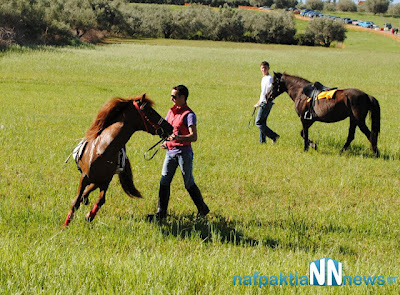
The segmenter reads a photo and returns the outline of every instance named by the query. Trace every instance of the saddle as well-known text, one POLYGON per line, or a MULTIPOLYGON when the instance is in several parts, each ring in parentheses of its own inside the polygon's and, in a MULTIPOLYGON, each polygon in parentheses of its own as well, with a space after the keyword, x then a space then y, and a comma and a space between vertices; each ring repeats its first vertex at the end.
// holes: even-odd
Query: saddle
POLYGON ((88 142, 86 139, 82 139, 74 149, 72 153, 73 159, 75 160, 77 167, 80 172, 82 172, 82 171, 79 165, 79 161, 81 158, 88 142))
POLYGON ((305 112, 304 117, 304 119, 311 120, 315 117, 316 117, 315 110, 314 112, 315 101, 319 99, 325 98, 329 99, 333 97, 337 89, 337 87, 331 88, 333 87, 328 87, 324 85, 317 81, 317 82, 311 84, 307 84, 307 85, 303 87, 303 92, 308 98, 307 102, 310 102, 309 107, 309 109, 305 112))
MULTIPOLYGON (((84 151, 88 143, 87 139, 82 139, 74 149, 72 153, 72 155, 76 163, 78 171, 79 170, 82 174, 82 171, 79 165, 79 161, 82 157, 84 151)), ((127 158, 125 148, 122 148, 119 152, 117 162, 117 168, 115 174, 119 174, 124 171, 125 166, 127 158)))

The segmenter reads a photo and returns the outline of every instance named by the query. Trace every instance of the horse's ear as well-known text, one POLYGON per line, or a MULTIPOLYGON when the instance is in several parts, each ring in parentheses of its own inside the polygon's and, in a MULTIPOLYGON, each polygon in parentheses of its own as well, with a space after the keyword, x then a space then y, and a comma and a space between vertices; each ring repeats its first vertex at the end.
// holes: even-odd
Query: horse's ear
POLYGON ((273 70, 274 77, 276 74, 273 70))
POLYGON ((143 93, 142 96, 141 101, 145 100, 146 98, 146 93, 143 93))

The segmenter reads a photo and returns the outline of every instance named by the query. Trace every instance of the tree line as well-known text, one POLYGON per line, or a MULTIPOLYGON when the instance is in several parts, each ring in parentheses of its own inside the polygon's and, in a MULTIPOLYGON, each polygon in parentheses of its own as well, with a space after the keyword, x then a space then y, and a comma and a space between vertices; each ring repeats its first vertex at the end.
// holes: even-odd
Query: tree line
POLYGON ((296 32, 293 15, 287 12, 267 13, 240 10, 234 9, 225 4, 217 9, 201 5, 191 5, 185 9, 173 9, 166 5, 131 5, 123 0, 67 0, 63 1, 53 0, 10 0, 5 3, 0 3, 0 48, 6 48, 13 44, 24 45, 57 45, 76 44, 84 40, 95 42, 104 35, 114 35, 137 38, 141 37, 187 39, 244 42, 287 44, 318 45, 329 46, 332 41, 343 41, 345 37, 345 29, 341 23, 330 20, 315 20, 311 22, 305 34, 299 36, 296 32), (321 36, 321 32, 330 36, 321 36))
POLYGON ((225 3, 231 7, 238 7, 239 5, 259 7, 268 6, 274 9, 282 9, 294 7, 301 9, 309 9, 323 11, 335 11, 366 12, 370 12, 375 14, 380 13, 387 13, 391 15, 395 15, 400 16, 400 3, 392 4, 392 0, 367 0, 362 4, 358 6, 353 0, 308 0, 304 1, 292 0, 128 0, 132 3, 146 3, 167 4, 182 5, 187 3, 194 4, 200 4, 215 7, 223 6, 225 3))

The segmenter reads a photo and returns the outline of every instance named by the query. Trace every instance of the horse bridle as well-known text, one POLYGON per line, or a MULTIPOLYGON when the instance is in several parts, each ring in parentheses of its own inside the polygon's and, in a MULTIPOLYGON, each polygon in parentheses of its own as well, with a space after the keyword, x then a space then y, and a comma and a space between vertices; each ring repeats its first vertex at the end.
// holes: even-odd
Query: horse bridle
POLYGON ((144 153, 144 158, 145 160, 149 160, 153 159, 160 149, 159 147, 148 159, 147 155, 150 151, 154 149, 157 145, 164 143, 167 139, 167 137, 163 137, 160 135, 164 135, 164 130, 161 126, 161 124, 166 120, 160 116, 159 122, 155 123, 149 119, 148 114, 146 114, 146 109, 144 108, 148 105, 145 101, 140 107, 137 101, 132 101, 134 105, 141 117, 144 125, 146 129, 146 132, 150 133, 148 128, 148 124, 152 125, 150 126, 156 131, 154 132, 162 138, 144 153), (158 132, 160 129, 161 133, 158 132))
MULTIPOLYGON (((281 84, 282 80, 281 79, 283 78, 279 78, 278 82, 277 85, 278 83, 276 90, 277 95, 274 97, 272 97, 272 95, 268 98, 267 97, 267 101, 272 101, 277 97, 285 91, 281 91, 281 84)), ((275 93, 274 93, 275 91, 273 91, 273 94, 272 92, 273 96, 275 93)))
POLYGON ((146 129, 146 132, 150 133, 149 130, 148 125, 149 125, 155 130, 155 134, 159 135, 160 137, 164 134, 164 130, 161 126, 161 124, 166 120, 160 116, 159 122, 155 123, 149 119, 147 109, 146 110, 147 102, 143 103, 140 107, 137 101, 133 101, 133 103, 138 112, 142 119, 144 125, 146 129), (158 132, 161 131, 161 133, 158 132))

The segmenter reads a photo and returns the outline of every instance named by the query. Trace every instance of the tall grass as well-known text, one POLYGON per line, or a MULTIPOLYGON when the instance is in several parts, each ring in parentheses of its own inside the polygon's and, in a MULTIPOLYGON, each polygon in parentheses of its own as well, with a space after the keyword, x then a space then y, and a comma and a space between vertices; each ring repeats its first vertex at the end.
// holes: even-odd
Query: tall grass
MULTIPOLYGON (((275 275, 293 273, 308 275, 308 262, 324 257, 330 257, 343 262, 343 274, 399 276, 399 168, 400 150, 398 121, 400 114, 398 81, 400 60, 396 41, 373 35, 368 37, 370 42, 360 45, 362 35, 352 31, 344 49, 309 48, 292 46, 165 40, 148 40, 91 48, 24 50, 2 53, 0 57, 0 164, 0 294, 92 294, 96 293, 131 294, 318 294, 321 289, 309 286, 233 286, 233 275, 275 275), (194 144, 194 166, 195 179, 212 211, 207 221, 195 221, 195 208, 185 190, 179 173, 174 177, 168 221, 161 225, 144 222, 144 215, 155 210, 163 155, 159 155, 149 163, 143 159, 143 153, 157 138, 142 132, 135 133, 126 148, 132 164, 135 184, 146 198, 134 201, 125 196, 117 181, 111 183, 106 202, 93 223, 88 224, 83 220, 88 208, 82 205, 69 229, 62 231, 61 226, 77 188, 79 175, 74 165, 62 163, 88 127, 100 106, 113 96, 127 97, 145 92, 156 102, 156 110, 165 115, 170 106, 169 95, 171 87, 182 83, 190 88, 189 104, 198 116, 199 141, 194 144), (319 144, 319 151, 302 152, 301 125, 287 94, 277 98, 268 123, 282 137, 276 145, 259 145, 257 127, 248 127, 253 105, 258 99, 260 79, 259 65, 262 60, 269 60, 273 71, 286 72, 332 86, 358 88, 378 98, 382 111, 382 129, 378 145, 383 157, 377 159, 373 157, 367 140, 359 130, 349 151, 342 156, 338 154, 347 137, 348 121, 332 124, 315 123, 309 136, 319 144)), ((328 294, 398 294, 398 284, 393 286, 345 286, 322 290, 328 294)), ((91 205, 97 198, 96 192, 91 195, 91 205)))

